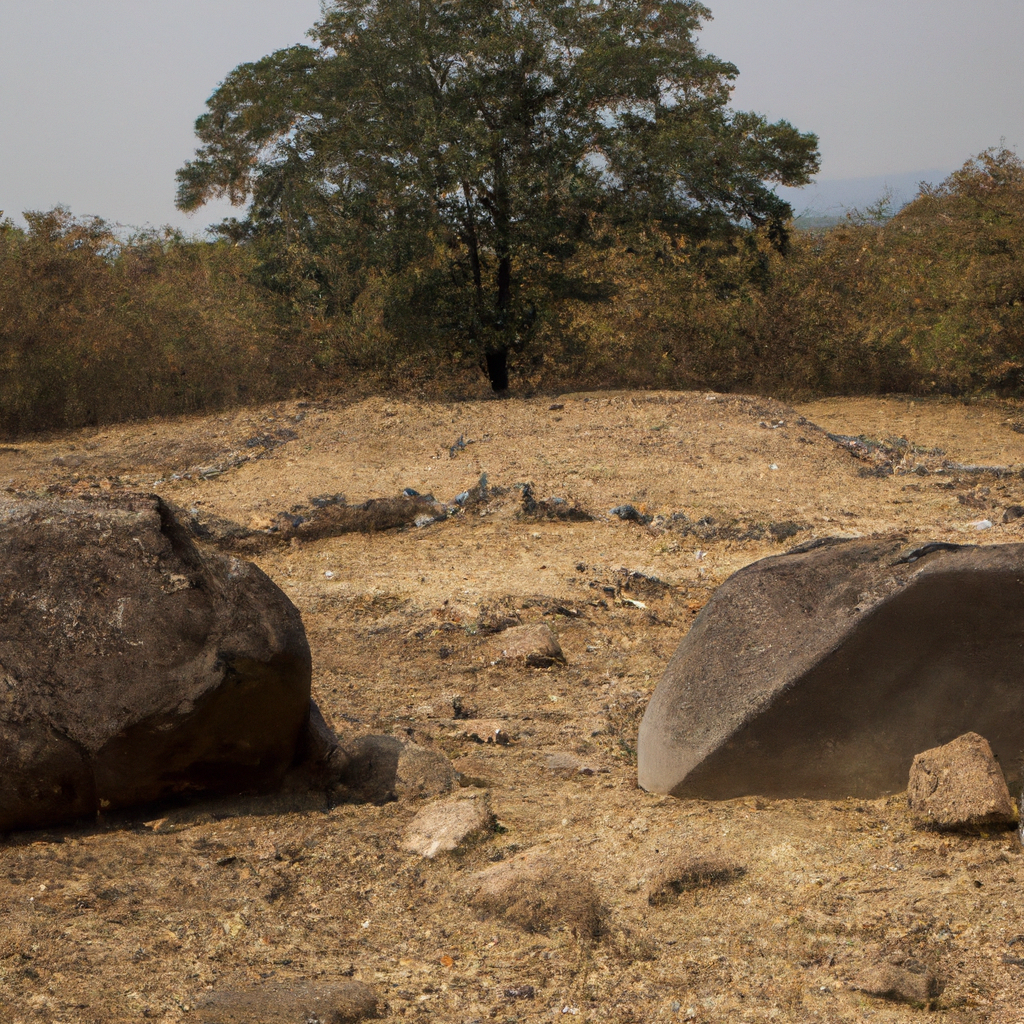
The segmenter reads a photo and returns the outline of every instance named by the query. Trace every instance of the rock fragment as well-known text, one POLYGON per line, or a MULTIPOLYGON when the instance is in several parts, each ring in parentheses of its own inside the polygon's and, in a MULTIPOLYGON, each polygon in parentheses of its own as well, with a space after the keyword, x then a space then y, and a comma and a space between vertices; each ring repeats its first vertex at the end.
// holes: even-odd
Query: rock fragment
POLYGON ((674 903, 682 893, 708 887, 722 885, 739 878, 745 874, 746 869, 734 860, 715 852, 705 854, 695 851, 681 851, 672 857, 654 876, 647 888, 647 899, 650 906, 665 906, 674 903))
POLYGON ((969 732, 942 746, 926 750, 915 757, 910 770, 908 799, 911 810, 931 824, 946 829, 971 828, 986 825, 1014 825, 1017 819, 1017 810, 1001 770, 988 742, 977 733, 969 732))
POLYGON ((342 746, 347 759, 338 781, 355 799, 380 805, 389 801, 441 796, 450 793, 457 788, 457 774, 450 761, 444 754, 392 736, 366 735, 342 746))
POLYGON ((521 661, 530 667, 546 668, 556 664, 566 665, 566 659, 556 637, 548 626, 541 624, 512 627, 500 634, 499 641, 501 646, 500 657, 507 661, 521 661))
POLYGON ((427 859, 432 859, 442 854, 455 851, 468 845, 476 838, 482 837, 490 828, 493 820, 488 792, 467 790, 453 796, 430 803, 421 810, 409 824, 402 842, 402 849, 427 859))

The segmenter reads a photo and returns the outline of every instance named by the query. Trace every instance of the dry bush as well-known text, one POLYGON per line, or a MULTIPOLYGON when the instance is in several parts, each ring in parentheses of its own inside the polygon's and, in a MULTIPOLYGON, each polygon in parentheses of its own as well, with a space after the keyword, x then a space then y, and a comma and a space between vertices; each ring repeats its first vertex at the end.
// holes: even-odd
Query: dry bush
POLYGON ((470 899, 471 906, 487 914, 498 916, 530 933, 546 933, 557 927, 566 927, 580 939, 595 940, 605 933, 606 913, 591 877, 575 874, 546 847, 536 847, 476 874, 473 879, 479 886, 470 899))
POLYGON ((734 861, 718 853, 704 854, 684 851, 674 855, 652 880, 648 887, 647 902, 652 906, 662 906, 673 903, 682 893, 708 887, 722 885, 743 876, 746 869, 734 861))
POLYGON ((0 429, 13 434, 201 410, 267 399, 295 374, 295 361, 281 351, 276 327, 255 288, 248 281, 251 259, 244 251, 230 246, 188 242, 173 234, 147 234, 123 242, 101 219, 78 219, 60 207, 50 212, 27 214, 28 232, 18 231, 7 221, 0 231, 0 429))

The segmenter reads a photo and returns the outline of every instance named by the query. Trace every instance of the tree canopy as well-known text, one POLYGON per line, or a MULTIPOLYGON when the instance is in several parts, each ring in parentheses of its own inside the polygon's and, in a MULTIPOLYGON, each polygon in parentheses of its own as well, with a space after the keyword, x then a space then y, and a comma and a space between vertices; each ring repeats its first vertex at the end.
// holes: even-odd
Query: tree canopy
POLYGON ((545 288, 566 256, 593 237, 598 226, 630 230, 653 228, 676 237, 707 239, 761 227, 781 247, 791 210, 771 187, 805 184, 818 168, 817 138, 790 125, 728 106, 737 67, 701 51, 695 36, 711 12, 690 0, 328 0, 310 36, 315 45, 291 47, 235 69, 214 92, 195 127, 202 146, 178 174, 178 207, 192 211, 214 197, 247 206, 246 217, 223 230, 319 244, 342 241, 353 262, 394 272, 423 260, 443 260, 457 312, 452 321, 485 356, 495 390, 507 387, 507 354, 528 336, 545 288))

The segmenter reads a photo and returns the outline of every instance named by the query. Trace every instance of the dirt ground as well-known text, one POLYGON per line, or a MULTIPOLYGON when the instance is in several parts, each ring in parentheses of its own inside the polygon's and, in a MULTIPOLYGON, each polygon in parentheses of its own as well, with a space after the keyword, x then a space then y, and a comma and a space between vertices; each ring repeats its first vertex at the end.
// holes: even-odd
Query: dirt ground
POLYGON ((852 982, 871 963, 892 962, 937 973, 945 988, 929 1009, 948 1022, 1024 1021, 1024 909, 1016 876, 1024 874, 1017 833, 941 834, 914 827, 902 794, 875 801, 683 801, 647 794, 635 786, 637 723, 671 653, 718 583, 747 563, 814 537, 902 532, 910 539, 989 543, 1024 540, 1024 410, 1018 404, 886 399, 829 399, 793 409, 765 399, 696 393, 596 393, 460 403, 384 401, 288 403, 209 417, 152 422, 0 444, 0 486, 16 493, 141 489, 260 531, 314 496, 344 494, 350 504, 412 488, 446 502, 487 478, 489 499, 427 526, 272 545, 253 557, 302 611, 314 657, 313 694, 331 725, 342 734, 392 733, 448 755, 467 784, 489 790, 495 829, 463 852, 429 861, 401 852, 399 842, 419 803, 291 805, 274 798, 216 802, 41 832, 8 835, 0 845, 0 1021, 18 1022, 189 1021, 203 993, 249 981, 360 979, 377 987, 388 1018, 448 1021, 910 1021, 926 1010, 864 994, 852 982), (570 876, 592 879, 604 906, 604 931, 592 942, 563 925, 532 933, 468 904, 468 875, 538 844, 549 844, 570 876), (746 872, 651 906, 647 890, 663 864, 687 849, 740 864, 746 872), (502 626, 546 622, 558 635, 569 664, 544 670, 498 660, 502 626), (466 718, 498 720, 513 742, 484 745, 467 735, 466 718), (539 499, 564 499, 525 513, 522 483, 539 499), (591 514, 589 522, 554 517, 567 507, 591 514), (627 503, 637 509, 633 522, 609 513, 627 503))

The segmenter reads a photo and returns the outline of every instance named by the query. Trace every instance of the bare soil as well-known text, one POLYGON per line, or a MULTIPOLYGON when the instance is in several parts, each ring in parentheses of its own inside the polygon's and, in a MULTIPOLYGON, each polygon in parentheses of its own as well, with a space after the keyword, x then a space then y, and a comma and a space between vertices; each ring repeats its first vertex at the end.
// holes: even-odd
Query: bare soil
POLYGON ((869 399, 821 401, 793 409, 763 398, 644 392, 447 403, 378 400, 284 404, 210 417, 157 421, 0 445, 0 485, 18 493, 140 489, 259 531, 316 495, 344 494, 351 504, 412 489, 447 502, 487 477, 488 499, 432 525, 273 544, 253 557, 301 609, 314 655, 314 698, 339 734, 390 733, 446 753, 468 785, 487 787, 497 820, 494 831, 462 852, 429 862, 400 851, 400 837, 422 802, 339 805, 269 796, 154 810, 62 829, 8 835, 0 846, 0 1021, 189 1021, 202 994, 237 982, 360 979, 377 987, 389 1018, 447 1021, 910 1021, 923 1008, 867 996, 853 982, 871 964, 935 971, 946 987, 930 1008, 943 1021, 1019 1021, 1024 971, 1023 861, 1016 833, 946 834, 916 828, 902 793, 876 801, 682 801, 644 793, 635 783, 635 730, 673 648, 718 584, 741 565, 818 536, 904 533, 910 541, 1006 542, 1024 540, 1023 411, 1019 405, 869 399), (468 874, 542 843, 601 898, 603 922, 596 939, 564 922, 531 931, 469 902, 468 874), (557 633, 569 664, 540 670, 500 661, 500 630, 544 622, 557 633), (466 719, 497 720, 512 739, 508 745, 481 744, 466 719), (691 852, 701 856, 690 883, 666 890, 665 871, 691 852), (561 498, 527 515, 520 483, 538 499, 561 498), (565 507, 589 512, 591 522, 557 519, 565 507), (641 521, 625 521, 608 510, 629 503, 641 521))

